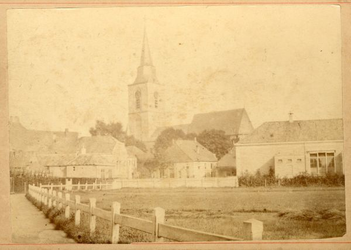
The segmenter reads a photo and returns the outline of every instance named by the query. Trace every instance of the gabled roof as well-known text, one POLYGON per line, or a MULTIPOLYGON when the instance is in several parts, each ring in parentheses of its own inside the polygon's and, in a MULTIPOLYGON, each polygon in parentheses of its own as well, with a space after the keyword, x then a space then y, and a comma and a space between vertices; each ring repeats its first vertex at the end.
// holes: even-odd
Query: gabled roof
POLYGON ((91 154, 83 154, 79 155, 74 159, 66 164, 66 165, 73 166, 79 165, 80 166, 85 166, 89 165, 96 166, 115 166, 117 160, 115 156, 113 155, 92 154, 91 154))
POLYGON ((74 160, 77 156, 76 154, 38 154, 37 157, 38 160, 41 165, 46 166, 66 166, 70 161, 74 160))
POLYGON ((125 148, 127 149, 127 151, 130 156, 134 156, 135 157, 140 161, 146 161, 146 160, 154 157, 151 153, 147 153, 138 148, 139 147, 133 146, 129 146, 125 148))
POLYGON ((118 140, 111 136, 93 136, 89 137, 83 137, 79 139, 79 149, 80 149, 84 146, 87 154, 112 154, 113 151, 117 143, 122 143, 118 141, 118 140))
POLYGON ((253 128, 245 109, 233 109, 235 110, 219 111, 207 113, 203 113, 194 115, 193 120, 189 126, 188 133, 200 133, 205 130, 212 130, 210 129, 222 130, 228 135, 236 135, 244 133, 250 133, 253 129, 253 128), (246 128, 242 128, 242 119, 247 119, 243 124, 246 128))
POLYGON ((166 150, 164 155, 166 160, 166 161, 175 163, 186 162, 217 162, 217 159, 215 155, 199 143, 195 141, 191 140, 178 140, 173 143, 174 144, 167 149, 166 150))
POLYGON ((236 150, 232 149, 218 161, 217 166, 220 167, 236 167, 236 156, 235 151, 236 150))
POLYGON ((38 152, 36 151, 45 152, 51 152, 62 153, 67 152, 68 149, 71 149, 72 143, 76 142, 78 137, 78 133, 74 132, 52 131, 46 131, 26 129, 20 122, 10 122, 9 126, 10 138, 10 144, 11 150, 33 152, 38 152), (54 145, 55 143, 59 144, 63 141, 66 141, 64 143, 68 143, 67 146, 54 145))
POLYGON ((326 119, 324 120, 304 120, 289 122, 290 121, 285 121, 267 122, 258 127, 254 132, 240 140, 237 144, 264 143, 287 142, 323 141, 334 140, 343 140, 343 123, 342 119, 326 119))

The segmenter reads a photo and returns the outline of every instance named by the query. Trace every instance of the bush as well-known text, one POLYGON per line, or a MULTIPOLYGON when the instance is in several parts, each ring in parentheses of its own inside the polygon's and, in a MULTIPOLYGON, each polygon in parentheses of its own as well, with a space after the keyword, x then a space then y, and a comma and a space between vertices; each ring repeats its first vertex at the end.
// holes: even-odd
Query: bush
POLYGON ((344 175, 339 175, 334 173, 330 173, 324 176, 317 176, 306 174, 302 174, 289 178, 285 177, 281 178, 274 176, 274 172, 270 171, 269 175, 261 175, 259 171, 254 175, 246 173, 238 178, 240 186, 248 187, 271 186, 277 186, 296 187, 319 186, 329 186, 327 187, 336 186, 345 186, 345 179, 344 175))

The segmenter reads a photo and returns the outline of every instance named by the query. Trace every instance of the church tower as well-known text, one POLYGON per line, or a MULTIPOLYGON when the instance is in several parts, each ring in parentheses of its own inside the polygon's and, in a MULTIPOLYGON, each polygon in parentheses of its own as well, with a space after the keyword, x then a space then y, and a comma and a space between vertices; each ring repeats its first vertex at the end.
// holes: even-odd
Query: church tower
POLYGON ((134 136, 137 139, 145 142, 149 141, 156 128, 164 126, 164 86, 157 80, 155 67, 153 65, 148 42, 146 31, 145 29, 144 34, 142 47, 140 64, 137 70, 137 75, 135 80, 132 84, 128 85, 129 116, 129 120, 128 124, 129 134, 134 136))

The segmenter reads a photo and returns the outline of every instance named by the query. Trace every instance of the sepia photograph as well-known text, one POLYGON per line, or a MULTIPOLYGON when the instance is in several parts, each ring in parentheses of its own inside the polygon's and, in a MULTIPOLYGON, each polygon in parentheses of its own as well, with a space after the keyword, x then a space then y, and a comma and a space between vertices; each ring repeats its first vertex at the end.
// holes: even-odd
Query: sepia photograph
POLYGON ((346 222, 342 61, 342 43, 340 6, 335 5, 233 5, 215 6, 72 8, 11 9, 7 11, 7 40, 9 104, 9 157, 12 242, 20 244, 112 244, 196 242, 243 242, 316 240, 343 237, 346 233, 346 222))

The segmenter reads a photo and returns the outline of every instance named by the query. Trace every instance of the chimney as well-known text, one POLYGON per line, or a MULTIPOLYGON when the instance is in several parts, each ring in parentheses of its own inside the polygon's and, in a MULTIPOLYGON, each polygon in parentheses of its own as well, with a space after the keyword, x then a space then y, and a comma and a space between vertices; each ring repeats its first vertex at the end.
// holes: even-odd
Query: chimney
POLYGON ((291 111, 289 114, 289 123, 293 123, 293 114, 291 111))
POLYGON ((65 136, 67 136, 69 131, 67 127, 64 132, 65 136))
POLYGON ((56 141, 56 136, 57 138, 56 134, 53 133, 52 138, 55 143, 56 141))

